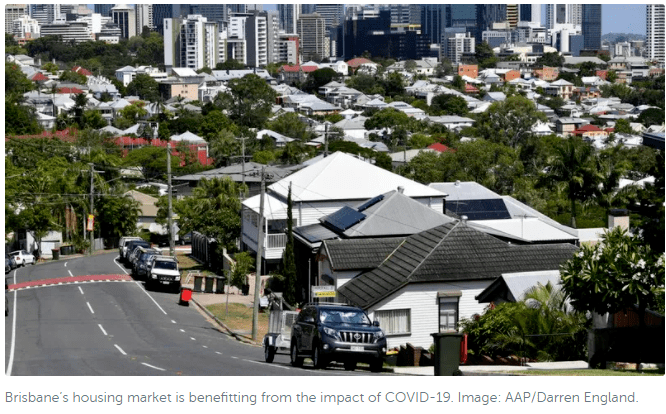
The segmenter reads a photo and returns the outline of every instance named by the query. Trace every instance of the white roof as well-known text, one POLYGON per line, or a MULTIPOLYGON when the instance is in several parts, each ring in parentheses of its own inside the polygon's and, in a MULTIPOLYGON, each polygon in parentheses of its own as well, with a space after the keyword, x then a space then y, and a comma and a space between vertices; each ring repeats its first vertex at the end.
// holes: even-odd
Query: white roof
POLYGON ((543 221, 539 218, 533 217, 525 218, 502 219, 492 220, 481 220, 473 221, 474 225, 488 227, 524 240, 533 241, 566 240, 570 240, 574 237, 570 234, 565 232, 543 221))
POLYGON ((172 68, 173 72, 179 77, 196 77, 200 76, 200 75, 196 73, 197 72, 190 68, 172 68))
POLYGON ((337 152, 271 185, 268 189, 281 195, 286 199, 290 181, 292 185, 292 198, 296 201, 356 200, 368 199, 403 186, 404 194, 410 197, 445 197, 444 193, 365 162, 345 153, 337 152))
POLYGON ((189 131, 186 131, 186 132, 180 135, 175 135, 171 136, 171 140, 174 141, 178 141, 199 142, 205 142, 205 140, 204 139, 189 131))

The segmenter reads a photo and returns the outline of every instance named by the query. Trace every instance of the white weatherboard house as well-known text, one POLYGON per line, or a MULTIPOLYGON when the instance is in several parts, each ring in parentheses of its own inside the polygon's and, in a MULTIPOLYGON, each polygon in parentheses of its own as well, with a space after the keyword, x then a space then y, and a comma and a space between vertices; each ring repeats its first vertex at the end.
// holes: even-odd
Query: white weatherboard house
MULTIPOLYGON (((267 188, 264 200, 264 241, 263 258, 269 262, 277 263, 281 259, 287 239, 285 232, 287 215, 287 200, 290 183, 292 188, 292 201, 293 227, 319 223, 319 219, 335 212, 345 206, 354 207, 371 198, 401 187, 405 195, 439 212, 443 212, 445 193, 408 179, 358 159, 346 153, 337 152, 271 185, 267 188)), ((241 241, 250 250, 257 252, 258 223, 260 207, 260 194, 243 201, 242 210, 242 230, 241 241)))
POLYGON ((365 309, 373 320, 378 320, 388 339, 388 347, 394 347, 410 343, 427 349, 433 342, 432 333, 456 331, 459 320, 483 313, 485 306, 475 298, 497 278, 508 273, 553 271, 558 269, 562 263, 572 257, 577 248, 567 243, 536 245, 519 245, 507 243, 480 231, 461 221, 449 223, 406 237, 402 241, 394 239, 384 239, 374 244, 367 238, 362 246, 357 240, 341 240, 336 243, 326 243, 327 253, 333 267, 344 268, 344 262, 354 261, 357 268, 377 266, 371 270, 351 278, 338 289, 338 298, 365 309), (385 252, 389 252, 384 258, 377 258, 385 252))

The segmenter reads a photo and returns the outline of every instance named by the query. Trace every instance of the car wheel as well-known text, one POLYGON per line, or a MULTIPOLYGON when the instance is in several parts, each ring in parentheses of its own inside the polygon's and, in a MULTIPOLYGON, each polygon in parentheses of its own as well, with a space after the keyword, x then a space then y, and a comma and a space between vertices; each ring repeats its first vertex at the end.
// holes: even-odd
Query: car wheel
POLYGON ((353 360, 348 360, 344 361, 344 369, 347 371, 353 371, 356 369, 357 361, 353 360))
POLYGON ((265 352, 265 360, 268 364, 273 362, 276 351, 274 347, 267 345, 265 345, 264 354, 265 352))
POLYGON ((373 372, 382 372, 383 368, 383 358, 376 358, 370 362, 370 371, 373 372))
POLYGON ((295 367, 301 367, 303 363, 303 359, 302 357, 298 357, 298 353, 294 338, 292 338, 291 353, 290 351, 291 361, 291 365, 295 367))
POLYGON ((316 369, 325 369, 327 364, 325 358, 322 354, 321 347, 319 344, 316 344, 314 348, 313 356, 312 358, 315 370, 316 369))

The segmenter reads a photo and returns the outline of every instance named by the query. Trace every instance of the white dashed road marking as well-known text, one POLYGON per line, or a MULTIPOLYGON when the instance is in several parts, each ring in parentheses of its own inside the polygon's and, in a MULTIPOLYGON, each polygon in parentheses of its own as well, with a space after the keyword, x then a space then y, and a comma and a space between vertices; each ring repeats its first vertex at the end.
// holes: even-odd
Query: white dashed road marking
POLYGON ((161 371, 165 371, 165 369, 161 368, 145 363, 141 363, 142 365, 161 371))
POLYGON ((89 302, 86 302, 87 305, 91 313, 93 314, 95 313, 91 306, 89 302))
POLYGON ((127 355, 125 351, 116 344, 113 345, 118 349, 120 353, 126 356, 127 355))
POLYGON ((107 332, 104 329, 101 324, 98 324, 99 327, 102 332, 105 336, 108 336, 107 332))
POLYGON ((84 293, 81 287, 79 286, 78 288, 81 294, 85 294, 84 293))

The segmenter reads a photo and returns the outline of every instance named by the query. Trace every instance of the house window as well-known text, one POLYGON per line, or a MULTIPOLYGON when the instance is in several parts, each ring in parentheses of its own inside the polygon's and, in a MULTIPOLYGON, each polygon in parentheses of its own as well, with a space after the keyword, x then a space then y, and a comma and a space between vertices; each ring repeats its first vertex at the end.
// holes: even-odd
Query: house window
POLYGON ((439 333, 457 331, 457 325, 459 313, 459 299, 462 293, 459 291, 447 291, 443 292, 438 292, 439 326, 439 333))
POLYGON ((411 333, 411 324, 410 309, 398 309, 396 310, 391 310, 375 311, 375 319, 380 322, 380 326, 386 335, 405 335, 411 333))

